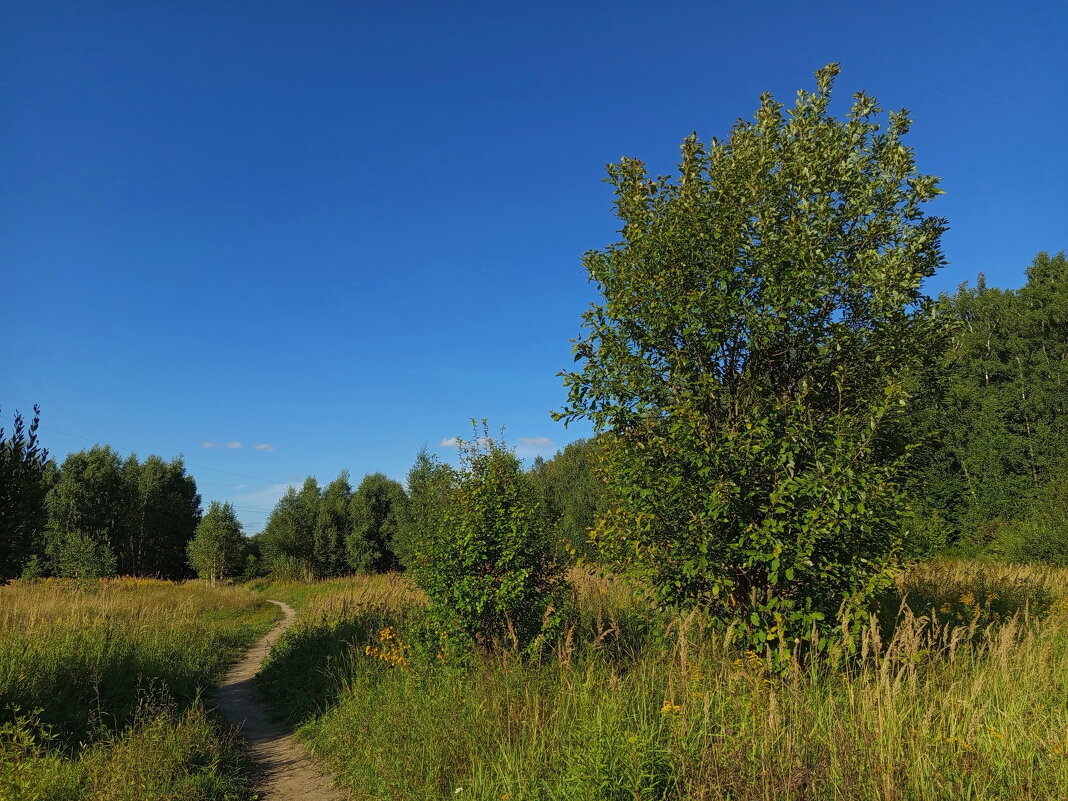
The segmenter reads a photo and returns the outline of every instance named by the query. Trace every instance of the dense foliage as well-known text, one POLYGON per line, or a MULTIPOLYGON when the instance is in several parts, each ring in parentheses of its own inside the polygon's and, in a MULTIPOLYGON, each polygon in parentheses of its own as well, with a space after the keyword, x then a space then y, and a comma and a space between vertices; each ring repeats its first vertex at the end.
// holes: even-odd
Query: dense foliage
POLYGON ((1040 252, 1027 271, 1027 284, 1018 290, 991 289, 981 275, 975 287, 964 286, 939 301, 947 319, 953 321, 952 344, 941 366, 941 404, 937 414, 926 422, 931 429, 919 476, 932 507, 943 513, 956 539, 971 549, 998 549, 998 535, 1018 517, 1028 515, 1033 496, 1068 465, 1068 263, 1062 252, 1054 257, 1040 252))
POLYGON ((903 142, 911 123, 905 111, 893 113, 882 130, 876 100, 858 92, 844 121, 828 113, 836 65, 818 71, 816 92, 801 92, 790 112, 764 94, 754 122, 738 121, 727 140, 706 146, 693 135, 683 143, 678 179, 649 178, 642 163, 630 158, 608 168, 624 240, 585 257, 586 268, 604 297, 583 316, 586 332, 574 349, 582 368, 564 376, 570 399, 560 418, 589 418, 604 436, 610 502, 597 534, 618 553, 646 568, 663 601, 700 603, 744 621, 756 643, 788 648, 845 604, 859 609, 887 580, 907 534, 899 476, 907 444, 899 434, 910 402, 909 379, 940 334, 919 287, 943 262, 939 244, 945 221, 923 215, 922 205, 940 193, 935 178, 917 172, 912 151, 903 142))
POLYGON ((409 566, 417 583, 429 598, 431 618, 454 646, 464 649, 471 643, 497 643, 520 649, 536 648, 560 624, 562 567, 546 528, 534 484, 513 452, 485 432, 470 442, 460 442, 461 465, 458 470, 429 468, 433 483, 425 489, 434 499, 434 512, 411 553, 409 566))
POLYGON ((48 451, 41 448, 37 436, 40 420, 40 408, 36 406, 28 427, 22 415, 16 411, 11 435, 5 438, 4 429, 0 426, 0 581, 17 576, 24 570, 31 559, 43 549, 43 538, 47 520, 44 499, 54 479, 55 465, 48 460, 48 451))
POLYGON ((530 471, 538 492, 545 521, 553 540, 559 545, 570 560, 584 559, 591 562, 597 559, 596 547, 588 538, 597 518, 606 508, 606 492, 603 477, 598 471, 600 456, 600 445, 597 439, 581 439, 569 444, 547 461, 537 457, 530 471))
POLYGON ((366 475, 351 498, 351 527, 346 543, 349 566, 358 573, 385 572, 398 569, 400 565, 393 543, 406 512, 407 496, 402 485, 381 473, 366 475))
POLYGON ((259 539, 259 544, 266 567, 276 575, 304 579, 314 578, 316 574, 316 541, 315 534, 319 516, 320 489, 315 477, 307 477, 300 490, 290 487, 274 508, 259 539))
POLYGON ((200 499, 194 479, 186 473, 181 457, 168 462, 151 455, 143 464, 133 455, 124 460, 108 446, 95 446, 88 450, 70 454, 62 464, 57 481, 47 495, 47 552, 58 575, 108 575, 116 572, 126 575, 178 578, 187 576, 186 547, 200 519, 200 499))
POLYGON ((197 527, 195 535, 188 545, 189 563, 201 579, 208 579, 211 583, 237 575, 244 565, 247 551, 242 525, 238 520, 232 504, 213 501, 197 527))

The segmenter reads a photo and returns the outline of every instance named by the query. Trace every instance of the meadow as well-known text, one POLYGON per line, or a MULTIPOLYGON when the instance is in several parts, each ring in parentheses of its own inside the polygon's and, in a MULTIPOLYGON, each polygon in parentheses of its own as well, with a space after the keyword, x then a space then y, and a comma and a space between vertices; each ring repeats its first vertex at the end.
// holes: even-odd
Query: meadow
POLYGON ((504 644, 486 649, 461 665, 420 645, 422 596, 401 576, 333 580, 315 586, 275 585, 268 590, 286 595, 300 607, 303 620, 282 639, 260 677, 260 692, 296 727, 310 751, 329 762, 356 799, 478 798, 484 801, 690 799, 1048 799, 1064 797, 1068 782, 1068 571, 957 560, 920 563, 903 575, 867 620, 853 622, 855 649, 839 648, 837 657, 799 661, 787 675, 773 673, 762 655, 740 649, 731 632, 698 614, 656 611, 637 584, 574 571, 576 618, 566 637, 540 660, 522 659, 504 644))
POLYGON ((189 582, 183 584, 145 579, 109 579, 94 581, 51 579, 0 586, 0 799, 74 801, 81 799, 250 799, 241 753, 231 730, 210 718, 203 696, 235 659, 272 625, 279 612, 250 590, 189 582))

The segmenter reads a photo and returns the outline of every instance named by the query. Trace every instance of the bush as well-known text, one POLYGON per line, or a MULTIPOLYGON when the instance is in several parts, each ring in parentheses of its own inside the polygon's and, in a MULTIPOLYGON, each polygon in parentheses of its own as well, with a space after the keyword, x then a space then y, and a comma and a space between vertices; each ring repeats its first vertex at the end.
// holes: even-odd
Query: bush
POLYGON ((117 558, 105 539, 101 536, 92 536, 81 531, 75 530, 61 535, 56 539, 51 550, 55 575, 62 577, 89 579, 108 577, 116 574, 117 558))
POLYGON ((1002 528, 996 541, 996 548, 1009 562, 1039 562, 1059 566, 1068 566, 1068 473, 1062 471, 1034 495, 1022 518, 1002 528))
POLYGON ((433 470, 437 514, 425 521, 427 529, 413 546, 412 573, 430 600, 430 627, 451 634, 451 643, 483 644, 506 643, 517 649, 533 650, 558 628, 562 620, 563 597, 562 566, 557 559, 538 504, 536 489, 514 453, 499 442, 489 437, 483 422, 483 435, 470 442, 460 442, 461 464, 460 470, 433 470))

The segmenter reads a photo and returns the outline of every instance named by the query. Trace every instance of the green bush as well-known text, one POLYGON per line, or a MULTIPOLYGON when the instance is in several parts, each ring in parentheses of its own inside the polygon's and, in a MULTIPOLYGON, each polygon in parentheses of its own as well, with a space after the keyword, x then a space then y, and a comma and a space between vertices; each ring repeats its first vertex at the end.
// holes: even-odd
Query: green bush
POLYGON ((1023 516, 1018 520, 1003 527, 996 541, 996 548, 1011 562, 1037 562, 1060 566, 1068 566, 1068 473, 1060 472, 1034 495, 1023 516))
POLYGON ((536 489, 514 453, 488 435, 483 422, 483 434, 470 442, 460 442, 461 466, 459 470, 432 469, 436 513, 428 517, 420 539, 412 544, 412 574, 429 599, 428 628, 450 635, 451 648, 475 645, 506 644, 517 649, 530 649, 545 641, 561 626, 563 601, 562 565, 557 559, 538 504, 536 489))

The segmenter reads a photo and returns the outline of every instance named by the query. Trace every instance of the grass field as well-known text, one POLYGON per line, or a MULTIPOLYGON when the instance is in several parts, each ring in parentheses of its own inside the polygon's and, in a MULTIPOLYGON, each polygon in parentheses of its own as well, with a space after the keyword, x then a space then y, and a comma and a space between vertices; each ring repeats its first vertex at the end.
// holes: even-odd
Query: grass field
POLYGON ((0 799, 145 799, 250 799, 238 748, 229 733, 208 718, 200 698, 235 658, 268 629, 279 612, 248 589, 118 578, 91 583, 54 580, 0 586, 0 799))
POLYGON ((835 666, 811 665, 784 679, 770 674, 761 656, 734 648, 730 635, 694 614, 682 617, 653 612, 640 593, 623 583, 576 575, 580 618, 567 640, 542 664, 525 663, 506 651, 483 654, 467 667, 430 667, 420 660, 410 632, 422 598, 399 577, 335 581, 303 594, 304 621, 281 642, 261 679, 262 691, 299 729, 309 748, 329 761, 358 799, 473 798, 488 801, 674 799, 1056 799, 1068 793, 1068 571, 1006 567, 959 561, 921 564, 900 579, 898 590, 861 627, 858 652, 835 666))

